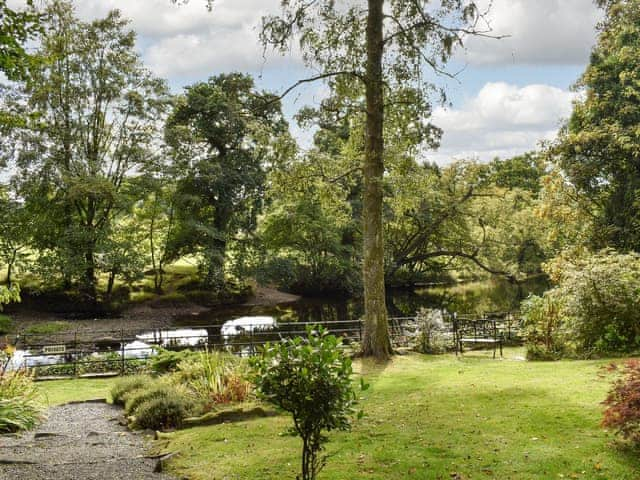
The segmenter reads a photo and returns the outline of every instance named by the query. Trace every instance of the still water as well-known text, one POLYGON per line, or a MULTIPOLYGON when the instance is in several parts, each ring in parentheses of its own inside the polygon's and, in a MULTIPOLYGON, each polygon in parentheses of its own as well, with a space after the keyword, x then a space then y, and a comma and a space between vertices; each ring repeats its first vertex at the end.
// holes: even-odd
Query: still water
MULTIPOLYGON (((387 303, 389 315, 394 317, 413 316, 422 307, 444 309, 453 312, 472 314, 481 314, 486 312, 507 311, 517 310, 521 301, 530 294, 539 294, 549 287, 545 279, 534 279, 516 286, 506 281, 498 280, 461 284, 453 286, 424 288, 412 290, 393 290, 388 292, 387 303)), ((272 317, 278 322, 322 322, 342 320, 351 320, 361 318, 363 311, 362 299, 328 298, 304 298, 295 302, 273 306, 239 306, 220 308, 199 315, 180 318, 176 320, 176 325, 190 326, 205 325, 221 325, 228 321, 242 317, 272 317)))

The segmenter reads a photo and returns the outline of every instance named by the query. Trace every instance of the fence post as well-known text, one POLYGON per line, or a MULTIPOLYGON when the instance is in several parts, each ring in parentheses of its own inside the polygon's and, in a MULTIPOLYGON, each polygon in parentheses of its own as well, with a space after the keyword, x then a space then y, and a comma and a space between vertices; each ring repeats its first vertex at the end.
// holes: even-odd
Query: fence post
POLYGON ((77 328, 74 332, 73 354, 73 362, 74 367, 73 369, 74 373, 74 377, 78 377, 77 367, 78 351, 77 353, 78 348, 77 341, 77 328))
POLYGON ((123 375, 125 374, 125 343, 124 332, 124 328, 122 328, 121 331, 121 370, 120 374, 123 375))

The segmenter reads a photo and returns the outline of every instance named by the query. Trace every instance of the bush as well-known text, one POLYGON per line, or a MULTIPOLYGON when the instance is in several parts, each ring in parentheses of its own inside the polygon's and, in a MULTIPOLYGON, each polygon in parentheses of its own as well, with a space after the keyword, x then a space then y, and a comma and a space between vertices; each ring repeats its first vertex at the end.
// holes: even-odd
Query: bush
POLYGON ((436 309, 420 308, 416 315, 416 319, 418 326, 418 335, 417 339, 416 350, 422 353, 428 353, 433 354, 442 353, 446 351, 448 344, 445 334, 445 327, 441 311, 436 309))
POLYGON ((135 415, 139 407, 144 403, 160 397, 166 397, 177 396, 186 397, 188 393, 185 388, 179 385, 174 385, 160 381, 156 381, 149 384, 145 388, 135 389, 124 395, 124 409, 126 414, 131 415, 135 415))
POLYGON ((244 401, 249 395, 251 391, 251 384, 245 377, 246 365, 245 361, 233 355, 226 353, 206 350, 199 352, 195 352, 180 362, 174 375, 176 381, 181 384, 185 384, 200 398, 205 401, 209 409, 214 404, 244 401))
POLYGON ((173 351, 164 349, 159 349, 156 355, 149 359, 149 367, 152 372, 160 374, 176 371, 179 363, 194 355, 194 351, 188 350, 173 351))
POLYGON ((110 392, 113 403, 123 405, 125 404, 125 396, 135 390, 144 389, 152 385, 153 381, 149 376, 143 375, 136 375, 134 376, 130 376, 119 378, 115 383, 110 392))
POLYGON ((326 457, 319 459, 318 455, 327 439, 322 431, 341 430, 348 430, 356 399, 351 381, 352 369, 351 360, 342 353, 339 346, 342 341, 320 327, 315 331, 309 328, 307 338, 288 339, 278 344, 265 345, 262 355, 251 360, 256 373, 254 378, 257 389, 264 398, 280 408, 291 413, 294 422, 293 433, 301 437, 303 442, 302 465, 302 480, 314 480, 325 463, 326 457))
POLYGON ((173 391, 167 395, 158 396, 147 400, 139 405, 135 411, 135 426, 145 429, 163 430, 177 428, 181 426, 184 419, 192 415, 194 408, 194 402, 184 395, 175 391, 173 391))
MULTIPOLYGON (((625 363, 622 377, 615 382, 604 403, 607 407, 604 413, 604 417, 602 422, 603 426, 616 429, 616 433, 626 440, 630 441, 637 446, 640 446, 640 360, 630 360, 625 363)), ((617 366, 612 365, 612 369, 617 370, 617 366)))
POLYGON ((180 426, 183 419, 198 412, 198 404, 185 386, 172 384, 170 378, 156 379, 144 376, 134 376, 121 378, 111 390, 111 396, 115 404, 124 405, 125 413, 131 416, 133 425, 141 428, 160 429, 175 428, 180 426))
POLYGON ((609 249, 568 261, 559 258, 546 267, 558 284, 552 291, 555 298, 561 299, 560 311, 559 315, 578 353, 585 356, 595 353, 604 354, 614 352, 627 353, 640 348, 640 323, 637 318, 640 307, 640 255, 636 253, 621 254, 609 249))
POLYGON ((528 360, 556 360, 562 357, 567 348, 566 334, 563 328, 563 322, 561 316, 561 303, 556 290, 550 290, 541 296, 531 295, 521 304, 521 311, 523 322, 523 331, 527 346, 526 356, 528 360))
POLYGON ((0 375, 0 433, 8 433, 31 429, 43 418, 44 406, 40 396, 34 384, 31 376, 26 371, 17 371, 19 372, 4 373, 0 375))

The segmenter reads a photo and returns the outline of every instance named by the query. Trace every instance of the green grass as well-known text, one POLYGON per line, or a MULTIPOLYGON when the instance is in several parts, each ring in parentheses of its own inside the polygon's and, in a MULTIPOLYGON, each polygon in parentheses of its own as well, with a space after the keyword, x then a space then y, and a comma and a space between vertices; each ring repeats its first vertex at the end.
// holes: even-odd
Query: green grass
POLYGON ((45 397, 50 406, 58 405, 72 401, 77 401, 109 398, 109 393, 117 378, 107 378, 105 379, 78 379, 47 381, 37 382, 36 384, 39 390, 45 397))
MULTIPOLYGON (((603 401, 610 380, 601 376, 602 361, 573 361, 550 363, 529 363, 513 359, 492 360, 481 353, 470 353, 460 360, 450 355, 432 357, 416 355, 397 357, 384 367, 369 363, 358 366, 371 386, 361 404, 367 416, 356 424, 351 433, 332 433, 327 450, 331 457, 320 479, 450 479, 547 479, 570 478, 623 480, 639 479, 640 463, 638 456, 613 447, 610 436, 599 427, 603 401)), ((181 453, 170 463, 173 472, 191 479, 269 479, 294 478, 298 469, 300 445, 297 438, 281 435, 290 424, 287 416, 281 416, 183 430, 169 436, 158 448, 181 453)), ((522 351, 509 350, 511 355, 522 351)))
POLYGON ((50 322, 42 323, 32 325, 28 327, 24 330, 25 333, 30 334, 45 335, 58 333, 66 331, 72 328, 72 324, 70 322, 62 321, 54 321, 50 322))

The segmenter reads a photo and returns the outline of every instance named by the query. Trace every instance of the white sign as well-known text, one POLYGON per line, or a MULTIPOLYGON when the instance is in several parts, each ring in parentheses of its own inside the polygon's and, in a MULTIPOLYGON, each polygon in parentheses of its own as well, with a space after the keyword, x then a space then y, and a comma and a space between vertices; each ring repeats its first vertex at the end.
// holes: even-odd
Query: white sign
POLYGON ((43 353, 46 354, 61 354, 66 352, 66 346, 64 345, 50 345, 48 346, 44 346, 43 349, 43 353))

